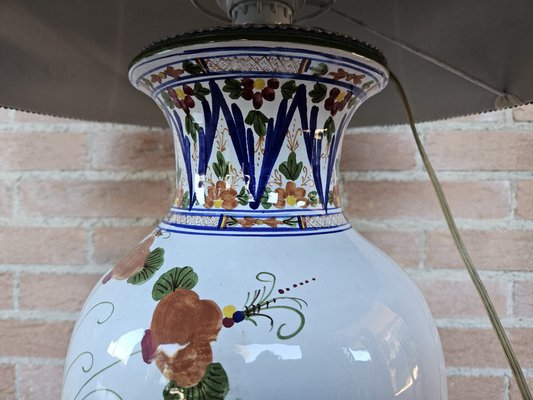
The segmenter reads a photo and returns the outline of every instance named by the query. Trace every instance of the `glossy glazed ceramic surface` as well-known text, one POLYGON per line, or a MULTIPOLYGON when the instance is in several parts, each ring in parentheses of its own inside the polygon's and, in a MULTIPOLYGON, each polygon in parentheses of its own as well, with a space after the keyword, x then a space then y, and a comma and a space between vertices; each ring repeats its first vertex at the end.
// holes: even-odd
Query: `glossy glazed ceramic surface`
POLYGON ((401 269, 349 227, 341 211, 338 181, 338 158, 344 127, 359 104, 385 86, 388 72, 378 63, 350 52, 314 46, 234 41, 166 50, 137 61, 129 72, 132 82, 156 101, 168 119, 176 140, 177 200, 162 223, 111 270, 90 294, 74 331, 66 363, 63 399, 206 399, 446 399, 445 371, 438 334, 423 297, 401 269))

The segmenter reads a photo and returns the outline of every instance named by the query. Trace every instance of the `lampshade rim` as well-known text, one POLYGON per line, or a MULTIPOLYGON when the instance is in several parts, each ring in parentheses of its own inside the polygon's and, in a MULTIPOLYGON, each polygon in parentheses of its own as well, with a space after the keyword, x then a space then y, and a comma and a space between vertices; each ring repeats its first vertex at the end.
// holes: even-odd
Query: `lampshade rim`
POLYGON ((381 50, 356 38, 320 28, 299 27, 291 25, 240 25, 238 26, 224 26, 194 30, 158 41, 151 44, 138 54, 129 64, 128 70, 143 59, 163 51, 186 46, 235 40, 274 41, 279 42, 305 44, 332 48, 352 52, 376 62, 387 70, 387 61, 381 50))

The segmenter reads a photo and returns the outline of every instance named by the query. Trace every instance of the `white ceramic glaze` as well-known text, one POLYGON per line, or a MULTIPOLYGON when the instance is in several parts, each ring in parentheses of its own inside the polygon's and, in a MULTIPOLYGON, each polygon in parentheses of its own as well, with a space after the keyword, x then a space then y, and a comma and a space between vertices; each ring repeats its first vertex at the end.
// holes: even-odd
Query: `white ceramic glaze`
POLYGON ((73 334, 65 368, 63 400, 100 399, 230 400, 314 399, 392 399, 445 400, 447 396, 444 364, 438 334, 424 299, 404 271, 351 228, 342 214, 338 185, 338 159, 344 128, 358 105, 385 86, 388 74, 381 64, 348 51, 309 45, 247 40, 176 47, 149 54, 137 61, 130 70, 131 82, 154 98, 165 114, 176 138, 177 198, 168 215, 156 229, 100 281, 87 300, 73 334))

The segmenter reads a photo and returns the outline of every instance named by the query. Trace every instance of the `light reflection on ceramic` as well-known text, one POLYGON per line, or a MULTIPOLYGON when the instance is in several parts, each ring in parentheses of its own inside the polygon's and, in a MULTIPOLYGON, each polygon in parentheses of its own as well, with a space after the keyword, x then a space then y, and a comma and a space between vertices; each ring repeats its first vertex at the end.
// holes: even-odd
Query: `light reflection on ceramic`
POLYGON ((386 86, 387 70, 379 63, 347 51, 304 44, 280 44, 249 40, 188 46, 160 51, 137 60, 130 72, 131 81, 159 104, 173 129, 176 145, 177 197, 167 217, 104 277, 88 298, 74 331, 65 368, 63 400, 100 399, 231 400, 246 399, 446 399, 445 370, 437 331, 422 296, 403 271, 350 227, 340 208, 338 162, 344 127, 359 104, 386 86))

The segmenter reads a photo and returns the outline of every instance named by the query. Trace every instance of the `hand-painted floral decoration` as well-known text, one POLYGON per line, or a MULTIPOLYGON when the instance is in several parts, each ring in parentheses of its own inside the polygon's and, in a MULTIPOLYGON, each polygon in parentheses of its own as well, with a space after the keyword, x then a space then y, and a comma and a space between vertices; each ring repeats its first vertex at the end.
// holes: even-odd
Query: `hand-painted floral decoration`
POLYGON ((123 257, 102 280, 103 285, 113 278, 119 280, 128 279, 128 283, 137 283, 141 280, 143 281, 148 279, 160 268, 164 261, 164 251, 161 247, 150 251, 150 247, 154 241, 156 236, 160 235, 160 232, 150 235, 134 247, 127 255, 123 257))

